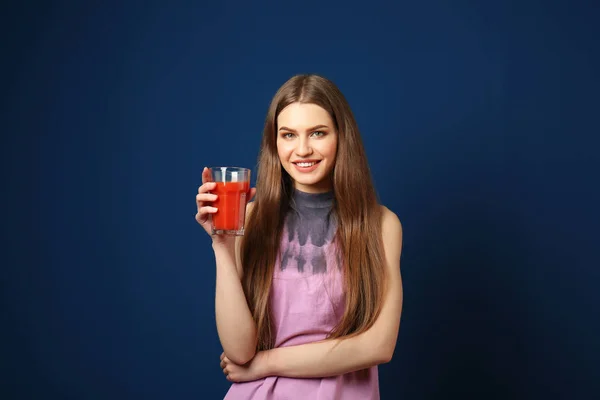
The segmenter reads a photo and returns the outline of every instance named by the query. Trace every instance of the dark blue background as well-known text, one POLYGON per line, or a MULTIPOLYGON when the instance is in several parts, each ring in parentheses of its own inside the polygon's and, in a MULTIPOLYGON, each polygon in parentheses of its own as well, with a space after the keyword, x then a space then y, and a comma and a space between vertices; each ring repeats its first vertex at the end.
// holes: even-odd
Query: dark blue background
POLYGON ((208 237, 195 222, 195 195, 204 165, 229 164, 255 167, 263 122, 271 96, 284 81, 296 73, 315 72, 331 78, 347 96, 361 128, 381 202, 398 214, 404 225, 403 271, 405 303, 399 340, 393 362, 380 367, 382 399, 514 398, 591 399, 599 392, 599 266, 599 101, 598 6, 591 1, 554 1, 490 2, 429 0, 385 6, 379 2, 360 3, 296 2, 259 5, 225 2, 95 2, 16 2, 1 13, 3 82, 1 101, 3 192, 2 333, 2 399, 116 399, 221 399, 228 386, 218 366, 220 349, 214 321, 214 262, 208 237))

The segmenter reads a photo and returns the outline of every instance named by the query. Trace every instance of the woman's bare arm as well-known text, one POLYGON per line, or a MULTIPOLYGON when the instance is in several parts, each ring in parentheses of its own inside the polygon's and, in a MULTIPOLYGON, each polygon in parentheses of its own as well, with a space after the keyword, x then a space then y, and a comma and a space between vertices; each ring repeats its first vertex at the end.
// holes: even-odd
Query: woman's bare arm
MULTIPOLYGON (((215 310, 217 330, 222 347, 227 357, 237 364, 244 364, 254 358, 257 341, 256 325, 248 306, 241 281, 243 271, 240 260, 241 236, 223 241, 213 242, 216 264, 216 279, 215 310)), ((247 216, 251 211, 253 203, 249 203, 247 207, 247 216)))

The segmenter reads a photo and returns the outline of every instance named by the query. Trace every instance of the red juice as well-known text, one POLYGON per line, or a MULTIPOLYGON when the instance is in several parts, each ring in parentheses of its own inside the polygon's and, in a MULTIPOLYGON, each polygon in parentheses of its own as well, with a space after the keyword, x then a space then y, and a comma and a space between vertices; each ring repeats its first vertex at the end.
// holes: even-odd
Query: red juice
POLYGON ((246 200, 250 187, 249 181, 240 181, 236 182, 216 182, 216 187, 211 192, 218 196, 217 200, 213 202, 212 206, 218 208, 218 211, 212 215, 213 229, 218 231, 233 232, 238 232, 243 231, 245 215, 246 200))

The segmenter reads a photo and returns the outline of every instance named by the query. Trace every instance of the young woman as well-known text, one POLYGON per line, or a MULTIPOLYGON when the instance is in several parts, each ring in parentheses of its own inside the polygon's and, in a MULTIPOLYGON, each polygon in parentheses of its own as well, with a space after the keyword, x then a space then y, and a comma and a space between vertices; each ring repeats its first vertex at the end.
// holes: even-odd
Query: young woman
MULTIPOLYGON (((233 383, 224 399, 380 399, 377 365, 391 361, 397 340, 403 299, 400 266, 402 231, 400 221, 392 211, 378 204, 361 138, 352 111, 339 89, 327 79, 314 75, 301 75, 290 78, 276 93, 268 111, 258 165, 257 184, 250 194, 255 200, 248 204, 244 237, 212 236, 216 262, 216 324, 223 351, 220 364, 227 379, 233 383)), ((197 197, 197 221, 210 233, 209 216, 218 210, 210 205, 215 199, 209 171, 205 169, 197 197)))

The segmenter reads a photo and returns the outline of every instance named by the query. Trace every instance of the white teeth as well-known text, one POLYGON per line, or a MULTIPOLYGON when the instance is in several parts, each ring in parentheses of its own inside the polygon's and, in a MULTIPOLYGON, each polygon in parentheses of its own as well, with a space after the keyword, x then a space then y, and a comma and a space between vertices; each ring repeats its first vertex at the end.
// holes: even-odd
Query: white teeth
POLYGON ((313 162, 311 163, 297 163, 298 166, 303 167, 310 167, 316 164, 317 163, 313 162))

